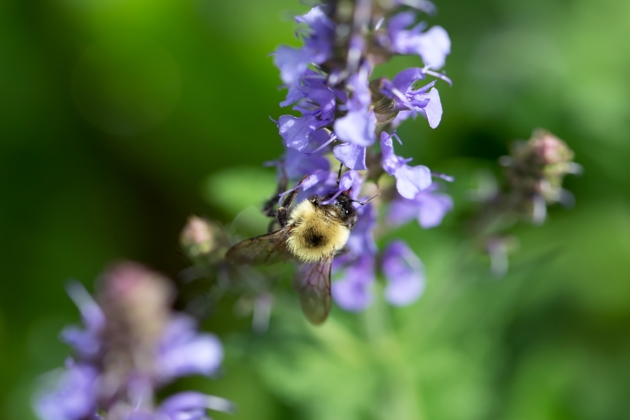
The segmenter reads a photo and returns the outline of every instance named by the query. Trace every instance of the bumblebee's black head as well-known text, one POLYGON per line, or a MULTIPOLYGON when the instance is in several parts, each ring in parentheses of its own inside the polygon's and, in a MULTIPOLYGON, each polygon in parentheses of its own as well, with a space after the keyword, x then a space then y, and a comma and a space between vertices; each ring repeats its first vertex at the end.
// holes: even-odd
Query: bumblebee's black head
POLYGON ((341 223, 349 229, 353 229, 357 222, 358 218, 357 212, 353 205, 353 201, 346 191, 337 197, 329 204, 324 204, 330 199, 327 197, 323 197, 315 195, 311 196, 309 200, 315 208, 319 208, 327 212, 341 223))

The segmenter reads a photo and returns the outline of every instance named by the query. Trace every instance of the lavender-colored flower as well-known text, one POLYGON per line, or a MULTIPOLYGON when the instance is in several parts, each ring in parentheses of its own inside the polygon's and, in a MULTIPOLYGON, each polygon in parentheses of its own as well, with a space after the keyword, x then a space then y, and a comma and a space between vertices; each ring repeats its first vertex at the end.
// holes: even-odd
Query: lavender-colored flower
POLYGON ((374 259, 373 255, 366 254, 359 257, 350 263, 344 266, 343 258, 339 258, 334 264, 336 273, 339 272, 342 279, 337 281, 332 284, 332 295, 336 303, 344 309, 351 311, 359 311, 364 309, 371 304, 373 298, 372 287, 375 280, 374 267, 374 259))
POLYGON ((385 249, 382 259, 382 270, 388 282, 385 292, 385 296, 390 303, 398 306, 407 305, 414 302, 423 294, 425 287, 424 269, 421 261, 403 241, 394 241, 385 249))
POLYGON ((408 11, 397 14, 388 20, 387 30, 389 38, 385 41, 393 52, 408 55, 412 54, 420 56, 427 67, 435 69, 440 69, 444 65, 446 56, 450 53, 450 38, 446 32, 442 27, 438 26, 433 27, 424 33, 426 25, 423 21, 410 29, 407 29, 416 22, 416 13, 408 11))
POLYGON ((284 46, 279 48, 276 52, 274 58, 274 64, 280 69, 282 81, 288 85, 296 84, 307 69, 309 64, 321 64, 331 56, 335 26, 331 19, 323 12, 320 6, 315 6, 308 13, 302 16, 296 17, 296 22, 308 24, 309 28, 305 41, 305 45, 299 49, 284 46))
POLYGON ((402 71, 391 81, 384 79, 382 81, 381 93, 393 101, 391 112, 398 112, 396 124, 396 126, 400 124, 406 118, 420 114, 424 115, 427 119, 431 128, 435 128, 439 125, 442 115, 442 108, 438 90, 434 88, 435 80, 418 89, 412 88, 416 82, 425 78, 426 74, 424 70, 419 68, 411 68, 402 71))
POLYGON ((299 105, 293 108, 302 112, 303 117, 296 117, 289 115, 283 115, 278 120, 278 126, 280 134, 285 141, 285 146, 299 151, 305 150, 309 143, 310 137, 316 132, 322 128, 332 125, 335 113, 335 104, 336 98, 334 93, 329 89, 316 89, 308 92, 308 96, 301 101, 299 105))
POLYGON ((374 229, 377 224, 377 212, 375 207, 370 202, 368 204, 358 207, 357 212, 359 216, 357 223, 351 233, 346 246, 351 254, 351 255, 358 256, 364 254, 376 255, 378 250, 374 238, 374 229))
POLYGON ((385 171, 396 178, 396 187, 399 194, 403 197, 408 199, 412 199, 421 191, 429 187, 432 183, 431 172, 426 166, 420 165, 412 167, 406 164, 412 159, 404 159, 394 154, 392 138, 395 137, 384 132, 381 135, 382 166, 385 171))
POLYGON ((348 111, 346 115, 336 120, 334 124, 334 131, 338 138, 355 145, 364 147, 372 145, 375 141, 376 118, 373 110, 370 109, 371 103, 371 96, 369 88, 368 75, 368 69, 365 65, 360 71, 349 78, 347 86, 353 93, 346 106, 348 111))
POLYGON ((447 194, 439 192, 436 185, 433 184, 426 189, 418 192, 413 199, 398 198, 392 202, 387 217, 388 224, 395 226, 402 225, 416 218, 421 227, 428 228, 438 226, 447 212, 451 210, 453 206, 452 198, 447 194))
POLYGON ((223 357, 221 344, 214 335, 196 333, 194 321, 185 315, 172 313, 170 307, 173 291, 169 281, 137 264, 121 263, 108 270, 101 280, 97 297, 98 303, 77 283, 70 286, 69 293, 79 308, 85 324, 85 329, 73 328, 64 330, 63 338, 73 346, 76 353, 76 360, 70 359, 66 370, 57 381, 41 393, 35 401, 36 412, 43 419, 83 420, 88 419, 108 418, 126 420, 145 419, 179 420, 185 418, 205 419, 205 408, 226 407, 209 402, 222 400, 217 397, 205 396, 205 402, 194 405, 186 395, 178 394, 164 401, 181 401, 180 405, 174 404, 158 407, 154 405, 154 390, 179 377, 192 374, 211 375, 218 369, 223 357))
POLYGON ((343 143, 334 147, 333 152, 335 158, 348 168, 354 170, 367 170, 366 161, 366 148, 352 143, 343 143))

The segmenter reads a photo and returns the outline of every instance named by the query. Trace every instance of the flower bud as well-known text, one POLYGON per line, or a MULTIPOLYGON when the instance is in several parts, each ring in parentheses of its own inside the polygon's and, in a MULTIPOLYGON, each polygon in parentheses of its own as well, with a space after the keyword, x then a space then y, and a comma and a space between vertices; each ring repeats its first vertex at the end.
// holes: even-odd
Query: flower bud
POLYGON ((216 249, 217 245, 216 237, 217 227, 207 220, 196 216, 190 216, 186 225, 183 229, 180 235, 180 244, 188 257, 194 260, 198 258, 209 254, 216 249))
POLYGON ((519 210, 531 214, 535 221, 542 222, 545 216, 544 204, 551 204, 562 201, 563 194, 562 183, 564 176, 571 173, 576 173, 579 166, 573 162, 574 154, 567 144, 546 130, 536 130, 529 141, 514 142, 511 152, 511 156, 502 158, 501 162, 506 168, 509 192, 512 196, 513 205, 519 210))

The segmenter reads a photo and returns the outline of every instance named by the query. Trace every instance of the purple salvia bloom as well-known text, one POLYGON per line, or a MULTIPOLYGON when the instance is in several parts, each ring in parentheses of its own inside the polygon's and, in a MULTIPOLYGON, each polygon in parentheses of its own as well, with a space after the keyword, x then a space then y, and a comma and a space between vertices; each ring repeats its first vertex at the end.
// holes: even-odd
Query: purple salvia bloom
POLYGON ((333 147, 333 153, 336 158, 347 167, 354 170, 367 170, 366 161, 366 148, 352 143, 343 143, 333 147))
POLYGON ((86 418, 96 410, 99 371, 95 367, 89 364, 69 362, 67 368, 56 380, 51 389, 36 397, 35 410, 40 418, 48 420, 77 420, 86 418))
POLYGON ((426 23, 421 23, 410 29, 405 29, 415 23, 416 15, 414 12, 402 12, 392 17, 389 21, 388 27, 389 43, 389 47, 393 52, 401 54, 412 54, 419 55, 427 67, 438 69, 444 65, 446 57, 450 52, 450 39, 447 33, 442 27, 438 26, 433 27, 426 32, 422 32, 426 27, 426 23))
POLYGON ((397 190, 402 197, 410 199, 414 198, 417 193, 429 187, 432 183, 431 172, 426 166, 420 165, 412 167, 406 164, 410 159, 405 159, 395 155, 393 148, 392 136, 384 132, 381 135, 382 166, 385 171, 396 178, 396 186, 397 190))
POLYGON ((303 117, 296 117, 289 115, 284 115, 279 118, 278 123, 279 131, 285 142, 285 146, 299 151, 304 150, 309 143, 311 136, 321 128, 332 125, 335 113, 335 107, 336 95, 329 89, 315 89, 307 92, 308 96, 293 108, 303 113, 303 117))
POLYGON ((426 117, 431 128, 435 128, 439 125, 442 115, 442 107, 438 91, 433 88, 435 80, 426 85, 418 89, 413 89, 413 86, 417 81, 425 78, 425 73, 423 69, 417 68, 410 68, 401 72, 391 81, 383 78, 383 87, 381 91, 387 97, 395 101, 394 111, 411 111, 412 114, 406 113, 396 121, 396 126, 405 119, 412 115, 420 113, 426 117))
POLYGON ((353 256, 358 256, 364 254, 368 254, 375 255, 378 250, 374 238, 374 228, 376 227, 377 217, 377 213, 375 208, 370 202, 357 208, 357 212, 359 216, 357 223, 351 233, 346 245, 353 256))
POLYGON ((388 282, 385 292, 386 299, 393 305, 401 306, 411 304, 424 293, 425 285, 424 268, 421 261, 403 241, 393 241, 386 249, 383 254, 382 261, 382 270, 388 282))
POLYGON ((335 133, 340 140, 364 147, 372 145, 375 141, 376 118, 373 110, 370 109, 371 101, 371 97, 368 78, 369 70, 366 65, 355 74, 350 77, 347 84, 352 94, 346 105, 348 112, 346 116, 338 119, 334 122, 334 129, 335 133))
POLYGON ((292 85, 298 82, 307 69, 309 64, 321 64, 331 56, 333 41, 335 24, 324 13, 318 5, 302 16, 296 17, 297 23, 305 23, 310 26, 310 31, 308 35, 305 39, 305 45, 300 49, 284 46, 278 48, 275 53, 274 58, 274 64, 280 69, 283 82, 288 85, 292 85))
POLYGON ((284 162, 284 166, 288 179, 297 180, 301 179, 304 175, 314 173, 319 171, 326 172, 330 172, 330 163, 326 158, 318 154, 313 154, 311 155, 288 148, 285 154, 284 162))
POLYGON ((374 267, 374 259, 373 255, 366 254, 361 256, 342 268, 338 268, 343 264, 344 257, 340 258, 334 261, 335 271, 341 274, 342 279, 337 281, 332 284, 332 296, 336 303, 342 308, 349 311, 359 311, 364 309, 370 305, 373 299, 372 287, 375 280, 374 267))
POLYGON ((447 212, 451 210, 453 206, 452 198, 447 194, 438 192, 435 183, 425 190, 419 191, 413 199, 400 198, 393 201, 388 212, 387 223, 393 226, 400 226, 415 218, 421 226, 425 229, 438 226, 447 212))
MULTIPOLYGON (((310 69, 307 69, 300 79, 299 82, 289 87, 285 100, 280 103, 280 107, 286 107, 308 97, 309 92, 312 90, 323 89, 327 89, 328 87, 326 83, 325 76, 317 72, 310 69)), ((332 90, 335 94, 339 94, 339 91, 332 90)))

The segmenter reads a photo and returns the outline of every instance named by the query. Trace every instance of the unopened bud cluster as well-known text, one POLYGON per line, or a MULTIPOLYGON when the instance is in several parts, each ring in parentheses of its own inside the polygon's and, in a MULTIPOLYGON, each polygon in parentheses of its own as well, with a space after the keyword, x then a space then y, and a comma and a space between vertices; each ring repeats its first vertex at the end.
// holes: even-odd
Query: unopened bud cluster
POLYGON ((508 184, 507 190, 515 211, 531 215, 535 222, 543 222, 546 211, 541 211, 541 206, 562 202, 564 197, 568 194, 561 186, 565 175, 579 172, 579 166, 573 162, 574 154, 567 144, 546 130, 536 130, 528 141, 518 141, 513 143, 510 156, 500 161, 504 165, 508 184))

